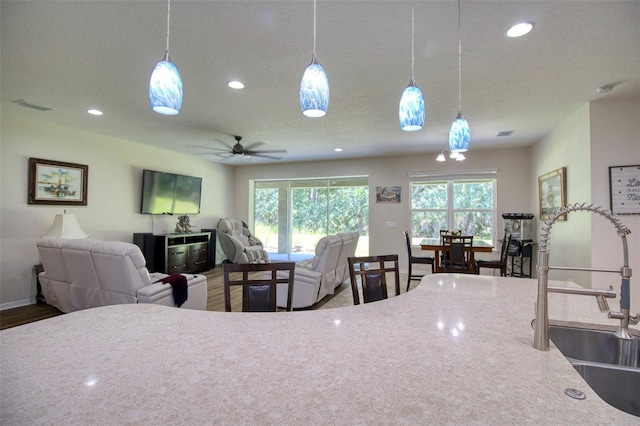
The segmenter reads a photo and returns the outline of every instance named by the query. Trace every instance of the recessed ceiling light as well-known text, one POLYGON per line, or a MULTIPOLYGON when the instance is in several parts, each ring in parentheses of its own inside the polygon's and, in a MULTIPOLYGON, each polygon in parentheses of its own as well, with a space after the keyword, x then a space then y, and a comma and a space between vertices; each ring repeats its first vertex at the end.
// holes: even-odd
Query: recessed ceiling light
POLYGON ((530 22, 522 22, 524 23, 519 23, 511 27, 506 33, 507 37, 519 37, 524 35, 530 32, 533 28, 534 24, 530 22))
POLYGON ((341 152, 344 150, 341 148, 335 148, 334 151, 337 152, 341 152))
POLYGON ((245 87, 243 83, 237 80, 232 80, 227 82, 228 87, 235 89, 242 89, 245 87))
POLYGON ((88 113, 92 115, 99 116, 103 115, 103 112, 97 109, 88 109, 87 112, 88 113))

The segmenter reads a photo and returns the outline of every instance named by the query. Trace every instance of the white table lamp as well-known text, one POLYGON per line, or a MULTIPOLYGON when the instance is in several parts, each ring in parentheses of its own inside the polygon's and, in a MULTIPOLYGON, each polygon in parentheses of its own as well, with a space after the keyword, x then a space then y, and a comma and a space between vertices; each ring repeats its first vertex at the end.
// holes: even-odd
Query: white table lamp
POLYGON ((42 238, 55 238, 78 239, 87 238, 89 235, 82 231, 74 214, 66 214, 66 210, 65 213, 56 215, 52 226, 48 234, 47 234, 42 238))

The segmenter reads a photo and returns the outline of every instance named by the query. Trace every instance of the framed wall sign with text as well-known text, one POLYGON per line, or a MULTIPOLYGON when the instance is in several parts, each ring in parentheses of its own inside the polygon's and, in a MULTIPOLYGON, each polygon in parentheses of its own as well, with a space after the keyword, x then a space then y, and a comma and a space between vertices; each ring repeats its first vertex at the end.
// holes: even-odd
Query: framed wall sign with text
POLYGON ((615 166, 609 167, 610 189, 610 201, 611 211, 618 215, 635 215, 640 214, 640 165, 635 165, 631 166, 615 166))

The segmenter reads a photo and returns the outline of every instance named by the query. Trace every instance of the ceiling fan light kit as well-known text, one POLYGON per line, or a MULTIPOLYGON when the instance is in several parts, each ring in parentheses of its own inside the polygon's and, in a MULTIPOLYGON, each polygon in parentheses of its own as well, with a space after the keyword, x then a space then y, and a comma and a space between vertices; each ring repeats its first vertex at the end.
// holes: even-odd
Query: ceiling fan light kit
POLYGON ((149 86, 149 95, 150 105, 153 111, 165 115, 175 115, 179 113, 181 108, 183 97, 182 79, 177 67, 171 61, 169 55, 170 0, 168 0, 167 25, 167 37, 165 54, 162 60, 157 63, 151 75, 149 86))
POLYGON ((465 160, 466 157, 464 156, 462 152, 452 152, 448 149, 443 149, 439 155, 437 156, 436 161, 441 162, 445 162, 446 158, 444 153, 447 152, 449 153, 449 158, 456 161, 461 161, 465 160))
POLYGON ((300 85, 299 95, 300 105, 303 115, 315 118, 324 116, 328 110, 329 98, 330 94, 327 74, 322 66, 316 60, 316 0, 314 0, 313 35, 313 50, 311 63, 305 69, 300 85))
POLYGON ((412 0, 411 5, 411 25, 412 29, 411 46, 411 79, 408 86, 403 92, 399 106, 399 121, 401 129, 405 131, 415 131, 420 130, 424 126, 425 114, 425 103, 423 94, 419 87, 415 84, 414 75, 414 1, 412 0))

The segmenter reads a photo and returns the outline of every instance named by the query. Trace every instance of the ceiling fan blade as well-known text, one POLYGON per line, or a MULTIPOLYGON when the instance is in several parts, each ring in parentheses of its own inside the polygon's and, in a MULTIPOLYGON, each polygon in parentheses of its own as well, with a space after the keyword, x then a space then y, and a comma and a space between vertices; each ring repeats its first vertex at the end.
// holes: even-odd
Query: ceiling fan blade
POLYGON ((232 151, 233 149, 232 145, 230 145, 219 139, 212 139, 216 142, 224 146, 228 151, 232 151))
POLYGON ((214 156, 222 158, 226 159, 230 158, 234 156, 234 154, 229 152, 222 152, 220 153, 216 153, 212 155, 216 155, 214 156))
POLYGON ((282 154, 286 154, 288 152, 285 150, 260 150, 258 151, 245 151, 246 155, 247 154, 251 153, 252 155, 257 154, 263 153, 270 154, 274 154, 278 153, 282 154))
POLYGON ((252 149, 265 144, 264 142, 255 142, 251 144, 245 147, 244 146, 245 151, 251 151, 252 149))
POLYGON ((252 152, 247 152, 246 151, 245 156, 256 157, 271 159, 277 160, 281 160, 283 158, 282 157, 270 155, 267 155, 263 154, 267 151, 262 151, 254 152, 256 151, 252 152))
POLYGON ((211 147, 196 145, 186 145, 188 146, 186 147, 203 149, 215 151, 227 152, 231 149, 224 149, 211 147))

